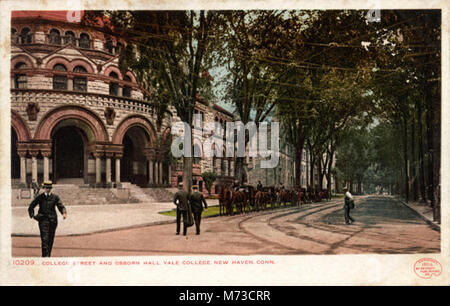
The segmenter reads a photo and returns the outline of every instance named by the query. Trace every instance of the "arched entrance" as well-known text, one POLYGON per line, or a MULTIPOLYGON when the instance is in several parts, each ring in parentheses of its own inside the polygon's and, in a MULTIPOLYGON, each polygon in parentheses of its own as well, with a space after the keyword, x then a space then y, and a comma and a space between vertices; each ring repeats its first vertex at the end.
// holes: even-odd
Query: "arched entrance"
POLYGON ((147 185, 149 180, 147 159, 145 155, 145 148, 147 148, 149 143, 149 136, 143 128, 139 126, 133 126, 127 130, 123 138, 122 145, 123 143, 123 156, 121 162, 121 173, 120 177, 122 182, 130 182, 143 187, 147 185))
POLYGON ((16 131, 12 127, 11 129, 11 179, 19 179, 20 177, 20 158, 17 152, 17 148, 18 138, 16 131))
POLYGON ((56 182, 85 183, 87 180, 88 155, 86 154, 87 146, 87 137, 84 131, 75 125, 72 125, 69 119, 57 125, 52 133, 53 179, 56 182))

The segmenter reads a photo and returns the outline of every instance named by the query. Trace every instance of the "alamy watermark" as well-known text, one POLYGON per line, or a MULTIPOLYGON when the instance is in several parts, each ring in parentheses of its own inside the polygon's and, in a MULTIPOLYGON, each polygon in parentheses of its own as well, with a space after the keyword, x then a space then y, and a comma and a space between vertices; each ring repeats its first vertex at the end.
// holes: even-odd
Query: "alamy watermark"
POLYGON ((260 122, 258 128, 255 122, 250 122, 244 125, 241 121, 235 122, 226 122, 225 128, 217 122, 207 122, 202 127, 200 115, 194 113, 194 130, 188 123, 179 121, 173 124, 171 131, 171 135, 178 135, 173 140, 171 146, 172 155, 176 158, 184 157, 204 157, 209 158, 214 156, 219 157, 246 157, 246 131, 248 131, 248 145, 250 157, 261 157, 261 168, 273 168, 277 167, 279 160, 279 122, 271 122, 270 127, 270 137, 268 137, 268 122, 260 122), (194 138, 195 146, 191 143, 194 138), (270 140, 270 147, 267 146, 270 140))

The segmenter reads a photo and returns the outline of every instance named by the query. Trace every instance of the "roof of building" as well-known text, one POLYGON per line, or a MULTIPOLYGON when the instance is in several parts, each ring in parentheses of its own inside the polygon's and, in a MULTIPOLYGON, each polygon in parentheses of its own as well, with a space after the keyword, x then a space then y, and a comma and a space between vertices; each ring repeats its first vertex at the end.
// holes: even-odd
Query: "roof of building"
POLYGON ((217 104, 215 104, 213 105, 213 109, 214 109, 223 113, 229 116, 233 117, 234 115, 230 112, 225 109, 217 104))
POLYGON ((11 14, 12 19, 21 18, 40 18, 48 20, 67 22, 80 23, 81 19, 84 15, 84 11, 77 11, 80 13, 75 15, 75 11, 36 11, 28 10, 26 11, 12 11, 11 14))
POLYGON ((22 11, 16 10, 11 12, 11 19, 28 19, 39 18, 43 20, 47 20, 51 21, 71 23, 80 25, 89 26, 106 29, 115 32, 109 18, 105 15, 101 16, 95 13, 91 16, 89 16, 82 10, 75 11, 65 10, 56 11, 36 10, 24 10, 22 11), (88 16, 90 18, 83 18, 88 16))

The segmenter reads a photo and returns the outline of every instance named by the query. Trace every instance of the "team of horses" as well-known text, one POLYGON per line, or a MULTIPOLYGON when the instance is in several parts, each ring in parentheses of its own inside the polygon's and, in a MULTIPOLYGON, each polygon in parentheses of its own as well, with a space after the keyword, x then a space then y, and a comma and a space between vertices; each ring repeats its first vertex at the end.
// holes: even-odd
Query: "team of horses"
POLYGON ((233 188, 229 186, 221 186, 219 190, 219 215, 232 215, 236 212, 238 214, 244 214, 251 211, 258 211, 265 210, 268 208, 273 209, 284 206, 299 206, 306 203, 319 202, 325 199, 329 201, 331 198, 331 194, 326 190, 321 190, 303 189, 295 190, 273 187, 263 187, 258 190, 252 186, 248 185, 240 188, 233 188))

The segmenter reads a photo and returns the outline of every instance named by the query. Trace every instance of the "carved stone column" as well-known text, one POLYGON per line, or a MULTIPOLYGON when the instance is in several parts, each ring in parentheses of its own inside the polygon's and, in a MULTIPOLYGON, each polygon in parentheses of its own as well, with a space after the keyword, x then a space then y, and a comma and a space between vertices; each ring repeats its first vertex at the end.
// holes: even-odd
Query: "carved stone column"
POLYGON ((149 169, 148 168, 149 178, 149 183, 150 185, 154 184, 154 180, 153 177, 154 173, 153 171, 154 167, 154 163, 153 160, 149 159, 148 161, 148 165, 149 169))
POLYGON ((49 157, 51 156, 51 152, 42 152, 43 158, 43 179, 44 181, 48 181, 49 179, 49 157))
POLYGON ((106 181, 107 185, 111 185, 111 158, 113 157, 113 153, 107 152, 106 155, 106 181))
POLYGON ((96 186, 99 186, 101 183, 101 161, 102 153, 98 152, 94 152, 93 155, 95 157, 95 161, 96 177, 96 186))
POLYGON ((116 184, 119 188, 120 182, 120 164, 122 156, 121 154, 116 154, 115 157, 115 171, 116 179, 115 177, 116 184))
POLYGON ((26 151, 24 152, 20 152, 19 150, 18 154, 20 158, 20 183, 24 185, 26 185, 26 151))
POLYGON ((36 181, 37 182, 38 177, 37 160, 37 156, 39 152, 37 151, 31 151, 30 154, 32 158, 32 180, 36 181))
POLYGON ((159 184, 162 184, 163 182, 163 173, 162 160, 160 156, 160 159, 158 161, 158 180, 159 184))

